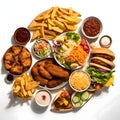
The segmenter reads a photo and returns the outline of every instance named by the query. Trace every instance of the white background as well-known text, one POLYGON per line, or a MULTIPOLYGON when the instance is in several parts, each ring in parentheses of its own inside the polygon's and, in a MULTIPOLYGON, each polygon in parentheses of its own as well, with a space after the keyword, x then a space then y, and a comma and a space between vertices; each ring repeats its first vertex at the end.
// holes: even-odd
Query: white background
MULTIPOLYGON (((120 68, 120 47, 119 43, 120 39, 119 37, 120 29, 119 31, 120 25, 120 17, 119 13, 120 9, 119 5, 118 0, 5 0, 1 0, 0 3, 0 57, 1 61, 0 68, 1 66, 0 79, 0 120, 9 120, 7 119, 16 120, 57 120, 55 119, 64 120, 62 119, 71 120, 71 119, 78 120, 114 120, 120 120, 120 116, 119 112, 120 108, 120 72, 119 74, 120 68), (113 88, 112 86, 106 91, 102 92, 102 94, 94 96, 83 108, 78 111, 74 111, 66 113, 55 113, 50 111, 50 106, 46 109, 42 109, 36 106, 36 104, 32 101, 28 103, 19 103, 14 99, 10 93, 11 91, 12 84, 6 84, 5 79, 6 74, 3 68, 2 63, 2 58, 4 53, 12 44, 12 36, 16 28, 21 27, 27 27, 33 18, 37 15, 45 10, 53 6, 65 7, 67 8, 71 7, 75 10, 82 14, 82 19, 91 15, 100 18, 103 24, 103 30, 101 35, 100 36, 107 34, 111 36, 113 40, 112 46, 110 48, 115 54, 115 61, 114 61, 116 66, 115 71, 116 69, 115 76, 115 82, 113 88)), ((26 47, 31 50, 31 47, 32 43, 28 43, 26 47)))

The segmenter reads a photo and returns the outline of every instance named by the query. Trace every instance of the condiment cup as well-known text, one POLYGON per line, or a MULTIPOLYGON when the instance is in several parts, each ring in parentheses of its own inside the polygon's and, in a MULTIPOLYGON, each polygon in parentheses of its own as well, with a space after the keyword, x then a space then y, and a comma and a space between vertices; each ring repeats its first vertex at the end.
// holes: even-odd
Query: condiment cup
POLYGON ((85 91, 89 88, 91 83, 91 79, 88 73, 85 71, 79 69, 74 71, 73 71, 70 76, 69 79, 69 84, 72 90, 76 91, 77 92, 81 92, 85 91))
POLYGON ((90 17, 85 18, 80 28, 82 34, 86 39, 91 40, 96 40, 98 38, 102 31, 103 27, 102 23, 100 19, 94 16, 90 16, 90 17))
POLYGON ((23 45, 27 44, 27 43, 30 39, 31 36, 29 30, 27 28, 23 27, 20 27, 16 29, 13 36, 15 41, 17 41, 15 42, 21 45, 23 45))
POLYGON ((36 102, 38 106, 42 107, 46 107, 49 106, 50 102, 51 102, 52 98, 51 92, 46 89, 41 89, 37 91, 35 95, 35 102, 36 102))

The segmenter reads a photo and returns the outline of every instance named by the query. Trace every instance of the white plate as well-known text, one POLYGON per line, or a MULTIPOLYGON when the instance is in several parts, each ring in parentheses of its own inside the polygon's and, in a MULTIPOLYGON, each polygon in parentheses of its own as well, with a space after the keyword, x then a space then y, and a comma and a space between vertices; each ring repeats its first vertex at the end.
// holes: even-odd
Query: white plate
MULTIPOLYGON (((67 86, 68 80, 66 80, 64 81, 60 84, 55 87, 51 88, 50 88, 46 86, 39 85, 40 87, 41 88, 49 90, 57 90, 64 87, 66 84, 67 86)), ((47 59, 43 59, 36 62, 36 63, 32 66, 37 65, 38 62, 41 61, 45 61, 49 59, 53 59, 54 61, 54 58, 45 58, 47 59)), ((32 74, 31 73, 31 75, 32 75, 32 74)))

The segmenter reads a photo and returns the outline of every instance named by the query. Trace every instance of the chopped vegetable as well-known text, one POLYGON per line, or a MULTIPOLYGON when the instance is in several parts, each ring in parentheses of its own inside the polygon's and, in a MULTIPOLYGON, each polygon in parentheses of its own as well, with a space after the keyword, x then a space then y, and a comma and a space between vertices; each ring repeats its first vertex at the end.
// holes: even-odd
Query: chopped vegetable
POLYGON ((66 35, 68 39, 72 39, 73 40, 77 43, 79 42, 80 38, 79 34, 78 34, 74 32, 67 32, 66 35))
POLYGON ((106 82, 105 86, 108 87, 109 87, 109 86, 114 84, 114 76, 112 74, 112 77, 106 82))
POLYGON ((43 41, 36 42, 34 45, 34 51, 36 55, 42 58, 47 56, 50 52, 51 51, 49 43, 47 41, 41 40, 43 41))

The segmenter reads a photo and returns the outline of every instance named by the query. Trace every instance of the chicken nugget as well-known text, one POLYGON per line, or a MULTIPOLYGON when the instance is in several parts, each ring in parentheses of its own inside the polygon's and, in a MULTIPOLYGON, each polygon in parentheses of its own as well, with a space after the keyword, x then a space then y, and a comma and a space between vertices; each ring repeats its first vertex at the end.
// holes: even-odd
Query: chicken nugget
POLYGON ((4 59, 9 61, 14 62, 13 54, 10 52, 6 52, 4 56, 4 59))
POLYGON ((19 54, 21 51, 23 47, 21 46, 12 46, 11 51, 12 49, 12 51, 15 56, 19 54))
POLYGON ((69 72, 61 67, 53 64, 46 64, 45 69, 52 75, 59 78, 68 78, 69 76, 69 72))
POLYGON ((11 62, 7 60, 5 60, 4 65, 4 67, 8 70, 10 70, 12 66, 11 62))
POLYGON ((48 80, 47 87, 52 88, 57 86, 63 82, 63 80, 59 79, 54 79, 49 81, 48 80))
POLYGON ((11 73, 14 74, 19 75, 23 73, 23 66, 17 65, 13 65, 10 70, 11 73))
POLYGON ((23 66, 24 67, 30 67, 32 63, 32 60, 29 58, 25 58, 27 59, 23 59, 22 58, 21 63, 23 66))
POLYGON ((25 48, 23 48, 19 55, 19 59, 21 60, 24 59, 32 57, 31 56, 30 52, 25 48))

